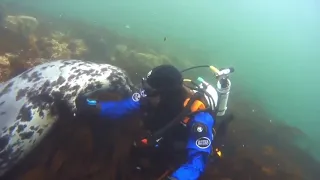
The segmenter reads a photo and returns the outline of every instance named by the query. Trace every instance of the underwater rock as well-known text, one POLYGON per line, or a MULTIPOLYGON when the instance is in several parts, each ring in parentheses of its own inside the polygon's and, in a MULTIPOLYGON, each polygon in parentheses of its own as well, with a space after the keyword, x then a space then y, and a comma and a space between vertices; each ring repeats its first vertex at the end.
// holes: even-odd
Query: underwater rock
POLYGON ((46 52, 51 55, 50 56, 49 58, 52 59, 69 59, 71 56, 71 52, 68 48, 68 43, 63 42, 59 42, 59 41, 55 39, 45 38, 47 37, 43 38, 42 39, 47 46, 46 47, 46 52))
POLYGON ((37 46, 36 45, 37 38, 35 34, 35 32, 38 28, 39 27, 39 23, 36 18, 29 16, 6 16, 5 18, 1 24, 1 28, 6 29, 2 30, 6 35, 3 34, 3 36, 9 35, 10 36, 4 38, 9 41, 5 42, 7 43, 9 47, 4 47, 4 49, 10 49, 9 53, 10 52, 18 53, 18 51, 33 51, 36 57, 40 56, 39 55, 39 51, 37 46), (16 44, 15 43, 15 47, 12 47, 13 45, 16 41, 21 41, 16 44), (12 36, 16 36, 13 39, 12 36), (4 31, 6 30, 10 32, 8 32, 4 31))
POLYGON ((116 51, 120 53, 120 54, 124 54, 127 53, 127 49, 128 49, 126 45, 116 45, 116 51))
POLYGON ((109 57, 109 61, 113 63, 118 65, 123 68, 126 69, 131 78, 133 82, 139 82, 141 77, 137 77, 137 75, 143 75, 147 73, 151 69, 159 65, 164 64, 173 64, 173 62, 167 56, 159 54, 157 54, 153 51, 151 49, 147 49, 146 52, 139 52, 143 50, 140 50, 132 49, 128 46, 123 44, 119 44, 115 46, 114 53, 109 57))
POLYGON ((57 123, 74 119, 74 114, 76 111, 75 100, 80 93, 96 90, 102 88, 107 91, 112 90, 123 95, 129 95, 132 91, 132 85, 125 72, 120 68, 106 64, 99 64, 87 61, 73 60, 60 60, 42 64, 36 66, 13 78, 5 82, 0 84, 0 127, 1 131, 0 162, 0 177, 18 163, 37 146, 57 123))
POLYGON ((131 55, 135 53, 134 51, 130 50, 127 49, 129 48, 125 45, 119 44, 121 45, 116 45, 115 48, 114 56, 113 56, 115 60, 126 61, 128 61, 130 59, 131 55))
POLYGON ((154 53, 154 51, 149 53, 144 53, 136 51, 137 50, 130 49, 125 45, 120 45, 122 44, 118 45, 117 45, 115 49, 116 50, 114 58, 118 60, 119 59, 123 61, 128 61, 128 63, 133 63, 134 61, 134 64, 140 66, 138 67, 143 67, 152 68, 161 64, 172 64, 171 59, 164 55, 159 55, 154 53))
POLYGON ((10 66, 10 63, 7 55, 3 55, 5 56, 0 56, 0 67, 2 68, 6 68, 10 66))
POLYGON ((23 34, 26 38, 27 37, 35 31, 38 27, 39 23, 37 19, 33 17, 29 16, 8 16, 5 18, 4 27, 5 27, 19 34, 23 34))
POLYGON ((55 32, 51 33, 50 37, 53 39, 54 39, 60 42, 66 42, 70 41, 70 39, 68 35, 59 31, 53 31, 55 32))
POLYGON ((5 56, 0 56, 0 82, 2 82, 9 77, 10 71, 10 63, 7 57, 5 56))
POLYGON ((11 65, 12 61, 14 61, 17 57, 18 56, 13 54, 9 53, 4 54, 6 55, 0 56, 0 82, 4 81, 5 80, 10 76, 11 72, 11 65))
POLYGON ((145 64, 151 68, 152 68, 159 65, 164 64, 171 64, 170 60, 167 56, 163 55, 159 55, 159 56, 152 54, 140 53, 136 53, 133 55, 137 58, 135 59, 140 62, 145 64))
POLYGON ((37 42, 38 46, 43 46, 42 51, 41 53, 46 57, 52 59, 63 59, 78 58, 82 58, 87 51, 88 51, 88 47, 82 39, 73 39, 67 35, 61 32, 57 31, 55 31, 48 37, 44 37, 42 38, 37 42))
POLYGON ((113 55, 110 59, 111 62, 115 62, 116 60, 116 59, 113 55))
POLYGON ((42 37, 37 43, 39 47, 42 47, 42 53, 46 58, 55 59, 69 59, 71 55, 71 53, 69 49, 68 48, 68 43, 63 41, 63 40, 65 36, 63 33, 58 32, 54 32, 49 36, 51 37, 42 37))
POLYGON ((83 57, 83 56, 86 52, 87 54, 88 48, 82 39, 72 39, 69 44, 68 47, 68 48, 71 52, 71 58, 79 58, 83 57))

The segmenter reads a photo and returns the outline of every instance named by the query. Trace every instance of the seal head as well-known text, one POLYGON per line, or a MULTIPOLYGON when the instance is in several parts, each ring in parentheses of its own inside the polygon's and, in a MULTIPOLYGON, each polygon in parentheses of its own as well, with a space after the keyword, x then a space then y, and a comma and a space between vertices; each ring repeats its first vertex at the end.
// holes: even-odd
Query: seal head
POLYGON ((80 93, 84 93, 102 88, 107 90, 116 91, 122 95, 131 95, 133 88, 132 84, 124 71, 117 67, 106 64, 99 64, 91 62, 78 60, 59 60, 52 62, 46 63, 36 66, 13 78, 6 82, 0 84, 0 171, 0 177, 15 165, 31 151, 45 136, 59 120, 59 113, 55 113, 53 110, 57 102, 62 101, 66 104, 69 111, 75 113, 76 111, 75 100, 80 93))

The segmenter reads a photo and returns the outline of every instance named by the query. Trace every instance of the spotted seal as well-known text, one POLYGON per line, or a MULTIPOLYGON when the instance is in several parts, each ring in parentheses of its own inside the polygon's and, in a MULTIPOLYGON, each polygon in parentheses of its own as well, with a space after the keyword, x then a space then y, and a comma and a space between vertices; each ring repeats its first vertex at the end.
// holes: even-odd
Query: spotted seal
POLYGON ((91 62, 78 60, 59 60, 53 62, 45 63, 34 67, 17 76, 6 82, 0 84, 0 126, 1 130, 0 143, 0 176, 10 169, 16 164, 42 140, 59 118, 57 114, 55 114, 50 111, 55 102, 53 101, 49 102, 43 99, 43 95, 52 99, 59 99, 65 101, 70 108, 71 112, 76 112, 75 100, 79 93, 84 93, 101 88, 111 89, 129 95, 132 91, 132 86, 130 81, 125 72, 121 68, 106 64, 99 64, 91 62))

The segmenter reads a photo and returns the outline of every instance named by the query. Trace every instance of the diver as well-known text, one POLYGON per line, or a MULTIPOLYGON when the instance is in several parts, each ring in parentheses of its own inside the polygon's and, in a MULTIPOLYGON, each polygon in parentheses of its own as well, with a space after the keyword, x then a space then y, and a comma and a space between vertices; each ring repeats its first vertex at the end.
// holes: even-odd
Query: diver
POLYGON ((141 113, 144 128, 150 132, 149 136, 140 140, 140 144, 148 145, 154 148, 164 148, 173 153, 184 151, 184 160, 175 169, 172 173, 166 176, 166 179, 183 180, 197 180, 204 173, 206 166, 213 151, 212 144, 214 136, 215 115, 209 107, 211 101, 207 101, 205 97, 205 93, 201 93, 200 89, 193 91, 185 86, 182 74, 178 69, 171 65, 160 65, 151 70, 146 77, 142 78, 141 89, 137 92, 133 93, 131 97, 118 101, 109 101, 105 102, 91 99, 87 95, 77 100, 77 108, 81 109, 85 108, 89 109, 91 108, 98 109, 97 113, 103 117, 107 117, 113 119, 119 119, 127 115, 137 112, 141 113))

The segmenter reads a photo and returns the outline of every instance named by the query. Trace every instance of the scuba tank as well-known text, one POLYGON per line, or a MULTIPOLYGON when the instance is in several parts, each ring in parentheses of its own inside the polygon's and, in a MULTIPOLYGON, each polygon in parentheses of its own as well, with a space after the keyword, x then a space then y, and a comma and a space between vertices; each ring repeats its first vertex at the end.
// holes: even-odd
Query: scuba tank
POLYGON ((227 68, 220 70, 220 72, 218 74, 217 90, 219 94, 219 102, 217 116, 224 116, 227 109, 227 105, 229 97, 229 95, 231 87, 231 80, 230 82, 228 75, 234 72, 234 68, 227 68))
POLYGON ((231 86, 231 83, 229 79, 221 78, 217 83, 217 90, 219 94, 219 102, 217 116, 223 116, 225 113, 227 109, 227 105, 229 97, 230 90, 231 86))
MULTIPOLYGON (((198 77, 197 81, 201 82, 200 83, 199 87, 203 88, 204 84, 206 87, 206 92, 209 93, 214 101, 213 103, 217 109, 217 116, 222 116, 226 113, 228 101, 230 89, 231 88, 231 84, 230 80, 226 78, 222 78, 217 81, 217 87, 216 89, 202 78, 203 77, 198 77)), ((213 100, 209 99, 206 95, 207 102, 211 101, 213 100)))

